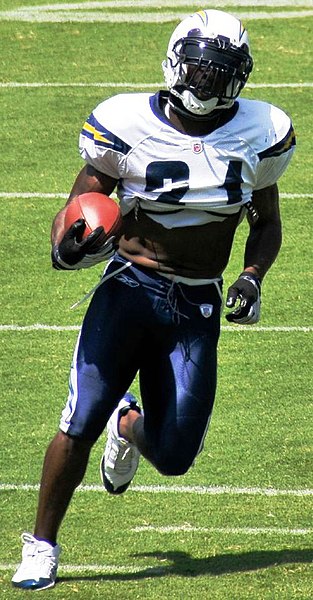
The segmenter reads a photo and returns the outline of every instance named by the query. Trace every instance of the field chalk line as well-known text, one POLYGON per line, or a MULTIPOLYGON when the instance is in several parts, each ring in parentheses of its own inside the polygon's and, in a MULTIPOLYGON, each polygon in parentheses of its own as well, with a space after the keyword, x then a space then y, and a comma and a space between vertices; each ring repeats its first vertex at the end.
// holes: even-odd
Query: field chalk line
MULTIPOLYGON (((253 325, 248 327, 243 325, 225 326, 221 325, 222 332, 247 332, 251 333, 270 332, 295 333, 299 332, 302 333, 311 333, 313 330, 313 326, 257 326, 253 325)), ((52 332, 75 331, 79 331, 81 326, 79 325, 49 325, 36 323, 38 324, 27 325, 5 324, 0 324, 0 332, 10 332, 8 331, 21 332, 48 331, 52 332)))
MULTIPOLYGON (((57 22, 61 23, 68 22, 95 22, 136 23, 140 22, 155 23, 161 23, 183 19, 197 8, 202 8, 202 0, 195 0, 189 5, 193 7, 188 10, 188 0, 109 0, 102 2, 90 2, 62 3, 21 7, 11 10, 0 11, 0 19, 29 22, 57 22), (183 12, 169 12, 163 9, 183 7, 183 12), (152 12, 146 12, 141 9, 157 9, 152 12), (114 9, 122 9, 126 12, 114 12, 114 9)), ((232 12, 243 19, 274 19, 304 18, 313 16, 313 10, 305 10, 313 6, 312 0, 263 0, 259 5, 251 0, 220 0, 218 8, 229 7, 234 7, 232 12), (290 8, 286 11, 278 11, 277 8, 290 8), (269 7, 268 12, 257 8, 269 7), (240 10, 240 8, 248 8, 248 12, 240 10)))
MULTIPOLYGON (((4 198, 36 199, 44 199, 42 200, 51 199, 67 199, 69 194, 67 193, 58 193, 24 192, 10 192, 2 191, 0 194, 0 198, 6 199, 4 198)), ((299 199, 313 199, 313 193, 288 193, 280 192, 280 199, 290 199, 294 198, 299 199)))
MULTIPOLYGON (((65 573, 82 573, 89 572, 103 574, 110 574, 119 573, 132 574, 141 573, 152 574, 163 573, 164 567, 162 568, 150 565, 137 566, 117 565, 85 564, 87 565, 60 564, 58 570, 58 574, 65 573)), ((13 571, 18 567, 18 564, 12 564, 0 564, 0 572, 13 571)))
MULTIPOLYGON (((307 497, 313 496, 313 489, 284 489, 256 487, 217 486, 184 486, 174 485, 170 486, 162 485, 132 485, 129 489, 130 492, 139 493, 149 493, 153 494, 166 493, 177 493, 203 495, 254 495, 270 497, 282 496, 307 497)), ((30 492, 39 490, 39 484, 28 484, 0 483, 0 491, 23 491, 30 492)), ((103 485, 81 485, 77 488, 76 492, 86 493, 87 492, 97 492, 106 493, 103 485)))
MULTIPOLYGON (((309 528, 295 528, 297 529, 267 527, 259 528, 250 528, 246 527, 240 528, 215 527, 207 528, 195 527, 183 525, 176 527, 137 527, 130 530, 136 533, 140 533, 146 531, 152 531, 160 533, 175 533, 180 532, 189 533, 208 533, 257 535, 289 535, 304 536, 312 533, 313 529, 309 528)), ((58 570, 59 574, 64 573, 84 573, 89 572, 93 573, 106 574, 122 573, 129 574, 143 573, 147 575, 164 574, 168 573, 168 566, 146 565, 118 565, 96 564, 63 564, 61 563, 58 570)), ((6 563, 0 563, 0 572, 13 571, 17 568, 18 564, 6 563)))
POLYGON ((309 535, 313 533, 313 528, 263 527, 200 527, 188 525, 174 526, 138 526, 131 529, 134 533, 155 532, 164 534, 181 533, 204 533, 208 534, 212 533, 248 535, 303 535, 309 535))
MULTIPOLYGON (((26 82, 9 81, 5 82, 0 82, 0 88, 6 89, 21 88, 34 89, 39 88, 63 88, 67 87, 74 88, 87 88, 91 87, 100 88, 119 88, 142 89, 150 89, 154 88, 163 89, 165 85, 164 82, 93 82, 26 82)), ((248 89, 252 89, 273 88, 273 89, 288 88, 300 89, 305 88, 313 88, 313 82, 278 82, 276 83, 247 83, 245 87, 248 89)))
MULTIPOLYGON (((106 8, 136 8, 150 7, 162 8, 183 6, 184 7, 190 6, 203 8, 203 0, 194 0, 190 2, 187 0, 106 0, 86 1, 85 0, 78 2, 69 2, 71 3, 59 2, 51 4, 15 8, 19 12, 29 11, 46 12, 47 10, 53 12, 73 11, 90 9, 90 10, 106 8)), ((274 8, 275 7, 287 7, 294 8, 295 6, 302 7, 313 7, 313 0, 257 0, 253 2, 252 0, 219 0, 219 7, 248 7, 259 8, 257 6, 274 8)))

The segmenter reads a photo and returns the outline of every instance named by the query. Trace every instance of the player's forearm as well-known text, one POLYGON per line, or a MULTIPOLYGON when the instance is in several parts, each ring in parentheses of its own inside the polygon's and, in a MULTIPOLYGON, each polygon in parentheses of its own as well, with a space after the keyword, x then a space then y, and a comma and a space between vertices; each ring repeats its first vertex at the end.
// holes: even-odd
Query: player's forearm
POLYGON ((51 242, 52 246, 54 246, 59 243, 64 233, 64 221, 65 209, 63 208, 55 217, 52 225, 51 232, 51 242))
POLYGON ((282 230, 280 220, 274 220, 252 228, 246 243, 244 259, 244 270, 251 272, 262 280, 266 273, 274 262, 279 252, 282 241, 282 230))

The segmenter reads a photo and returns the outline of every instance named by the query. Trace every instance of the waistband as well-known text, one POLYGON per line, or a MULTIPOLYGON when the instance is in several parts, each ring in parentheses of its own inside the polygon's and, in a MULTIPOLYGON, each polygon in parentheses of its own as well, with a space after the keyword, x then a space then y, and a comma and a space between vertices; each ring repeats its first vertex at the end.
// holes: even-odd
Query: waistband
POLYGON ((153 276, 153 274, 170 281, 176 283, 180 283, 184 285, 191 286, 195 286, 210 285, 212 284, 217 285, 217 284, 221 285, 224 279, 220 276, 215 278, 191 278, 173 274, 149 268, 135 262, 130 261, 118 253, 116 253, 112 258, 110 262, 120 262, 132 267, 149 275, 153 276))
POLYGON ((71 310, 81 305, 86 300, 104 283, 109 279, 115 276, 130 267, 132 267, 151 274, 155 273, 158 277, 163 278, 174 283, 190 286, 201 286, 213 284, 215 286, 223 306, 222 285, 222 279, 221 277, 213 279, 194 279, 162 273, 162 272, 156 270, 148 269, 126 260, 125 258, 116 253, 109 261, 107 264, 101 279, 92 289, 83 296, 83 298, 71 306, 71 310), (114 270, 110 271, 110 267, 115 263, 120 263, 121 266, 114 270))
POLYGON ((221 277, 209 279, 204 278, 198 279, 189 278, 187 277, 170 274, 164 273, 165 272, 156 271, 160 276, 170 280, 176 283, 180 283, 191 286, 198 286, 205 285, 216 284, 221 283, 222 279, 221 277))
MULTIPOLYGON (((145 274, 163 279, 172 283, 172 285, 176 284, 180 284, 185 285, 191 287, 197 287, 201 286, 214 285, 221 300, 222 305, 223 307, 223 300, 222 289, 223 281, 222 277, 215 278, 209 279, 194 279, 161 272, 160 271, 147 268, 127 260, 123 257, 117 253, 111 260, 111 262, 122 263, 124 266, 124 268, 131 267, 140 271, 144 272, 145 274)), ((124 270, 122 266, 117 272, 124 270)), ((109 277, 113 275, 109 275, 109 277)))

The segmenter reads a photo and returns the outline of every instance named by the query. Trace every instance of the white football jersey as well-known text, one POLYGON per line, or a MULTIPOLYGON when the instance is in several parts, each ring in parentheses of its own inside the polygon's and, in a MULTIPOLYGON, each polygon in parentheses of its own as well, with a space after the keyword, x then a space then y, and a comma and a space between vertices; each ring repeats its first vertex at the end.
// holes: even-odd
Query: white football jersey
POLYGON ((126 214, 138 204, 153 219, 167 228, 204 224, 215 220, 219 221, 241 210, 242 206, 251 200, 252 192, 274 184, 286 169, 294 149, 295 137, 290 119, 282 110, 268 103, 240 98, 236 104, 237 110, 232 119, 211 133, 196 138, 176 130, 159 106, 168 92, 158 92, 157 94, 141 93, 116 95, 98 105, 86 121, 82 130, 79 143, 81 156, 97 170, 118 180, 117 192, 122 212, 126 214))

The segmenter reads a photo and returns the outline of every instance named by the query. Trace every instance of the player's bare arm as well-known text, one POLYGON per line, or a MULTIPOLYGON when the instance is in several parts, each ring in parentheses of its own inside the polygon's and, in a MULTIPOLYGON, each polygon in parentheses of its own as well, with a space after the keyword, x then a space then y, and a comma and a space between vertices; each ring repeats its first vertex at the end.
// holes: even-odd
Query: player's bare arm
POLYGON ((66 204, 57 214, 52 224, 51 235, 52 250, 51 254, 52 264, 54 268, 67 270, 87 268, 104 260, 108 260, 112 255, 116 247, 116 240, 113 235, 107 239, 103 238, 103 234, 104 230, 103 226, 98 227, 86 236, 84 234, 86 226, 84 219, 79 219, 74 222, 68 230, 65 226, 65 217, 66 207, 75 197, 88 192, 95 192, 102 193, 107 195, 111 194, 117 182, 116 180, 97 171, 90 165, 86 165, 80 172, 75 181, 66 204))
POLYGON ((65 232, 64 229, 64 223, 65 207, 73 198, 81 194, 89 192, 96 192, 110 195, 116 186, 117 181, 109 176, 103 174, 96 170, 90 165, 85 165, 79 173, 74 183, 65 206, 59 211, 55 217, 52 225, 51 236, 51 241, 52 245, 58 244, 62 238, 65 232))
POLYGON ((256 221, 251 216, 251 212, 248 212, 248 220, 250 224, 250 232, 247 239, 244 256, 244 270, 238 278, 228 289, 226 303, 227 308, 234 309, 225 316, 228 321, 244 325, 257 323, 260 319, 261 307, 261 283, 262 279, 276 258, 281 245, 281 223, 279 209, 277 184, 254 192, 252 197, 255 213, 258 217, 256 221))
POLYGON ((253 205, 258 214, 258 219, 255 224, 250 221, 250 232, 246 243, 244 259, 244 269, 251 272, 262 280, 264 276, 275 260, 281 247, 282 237, 282 230, 279 207, 279 196, 277 184, 273 184, 275 185, 253 192, 253 205))

